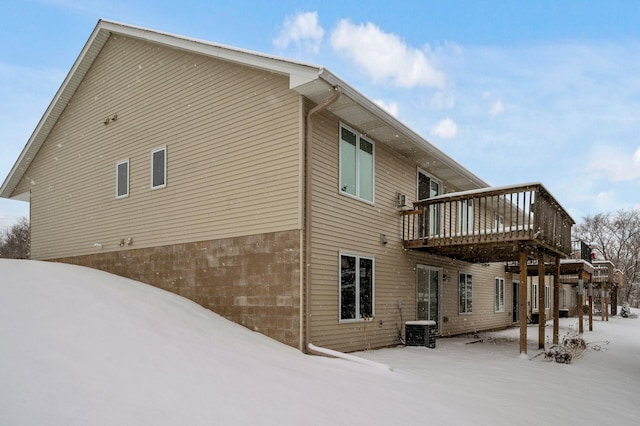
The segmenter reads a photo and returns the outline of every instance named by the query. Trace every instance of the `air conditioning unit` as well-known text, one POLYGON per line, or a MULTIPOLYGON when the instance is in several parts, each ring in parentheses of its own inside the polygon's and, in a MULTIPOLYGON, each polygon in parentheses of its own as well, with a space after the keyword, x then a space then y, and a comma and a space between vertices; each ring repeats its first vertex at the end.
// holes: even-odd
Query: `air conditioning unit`
POLYGON ((398 192, 397 194, 396 192, 396 207, 400 208, 402 207, 406 207, 406 195, 398 192))
POLYGON ((420 321, 407 321, 405 324, 405 346, 425 346, 431 348, 436 348, 436 342, 437 326, 435 321, 429 320, 424 320, 420 321))

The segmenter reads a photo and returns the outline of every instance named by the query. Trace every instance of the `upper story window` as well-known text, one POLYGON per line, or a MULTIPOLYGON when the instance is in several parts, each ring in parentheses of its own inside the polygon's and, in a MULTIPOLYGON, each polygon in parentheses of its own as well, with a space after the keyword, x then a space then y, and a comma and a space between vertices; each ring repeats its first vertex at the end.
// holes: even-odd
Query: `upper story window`
POLYGON ((129 160, 124 160, 116 163, 116 198, 121 198, 129 196, 129 160))
POLYGON ((153 189, 162 188, 166 186, 166 174, 167 148, 163 147, 153 150, 151 153, 151 188, 153 189))
POLYGON ((474 227, 474 208, 473 199, 468 200, 457 201, 457 216, 458 232, 464 235, 473 233, 474 227))
POLYGON ((340 129, 340 192, 368 202, 374 203, 374 143, 341 124, 340 129))

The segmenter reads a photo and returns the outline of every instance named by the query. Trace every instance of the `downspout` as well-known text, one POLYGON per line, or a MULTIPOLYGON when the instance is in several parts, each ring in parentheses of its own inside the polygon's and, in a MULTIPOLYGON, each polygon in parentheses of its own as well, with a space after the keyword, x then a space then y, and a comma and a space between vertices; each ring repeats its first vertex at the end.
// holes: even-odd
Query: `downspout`
POLYGON ((310 341, 311 321, 311 281, 310 277, 311 269, 311 243, 312 201, 312 142, 313 132, 311 119, 313 115, 325 109, 329 106, 337 101, 340 96, 342 91, 340 86, 333 86, 334 91, 333 95, 322 103, 317 105, 308 112, 306 116, 305 153, 305 252, 304 256, 305 262, 305 299, 304 304, 305 310, 304 315, 305 324, 303 353, 310 353, 309 345, 310 341))

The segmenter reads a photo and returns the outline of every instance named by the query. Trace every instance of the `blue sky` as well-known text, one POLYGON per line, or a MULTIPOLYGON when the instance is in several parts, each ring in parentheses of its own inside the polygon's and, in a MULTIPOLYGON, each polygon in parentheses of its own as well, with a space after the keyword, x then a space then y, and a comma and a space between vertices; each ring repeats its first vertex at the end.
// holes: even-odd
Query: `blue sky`
MULTIPOLYGON (((324 65, 483 179, 496 186, 541 181, 578 222, 586 215, 640 206, 640 4, 636 1, 401 1, 260 1, 142 0, 23 0, 4 3, 0 20, 0 158, 0 180, 4 180, 99 19, 103 18, 324 65)), ((1 199, 0 204, 0 229, 28 213, 28 203, 1 199)))

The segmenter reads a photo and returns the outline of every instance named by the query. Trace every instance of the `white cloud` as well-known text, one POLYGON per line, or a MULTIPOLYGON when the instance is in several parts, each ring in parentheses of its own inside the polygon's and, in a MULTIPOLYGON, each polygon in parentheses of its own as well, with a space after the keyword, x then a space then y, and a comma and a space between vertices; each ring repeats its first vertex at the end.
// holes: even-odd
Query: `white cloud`
POLYGON ((640 146, 639 146, 634 153, 632 157, 633 162, 635 166, 640 166, 640 146))
POLYGON ((457 133, 457 125, 451 118, 447 117, 439 122, 431 128, 431 133, 434 135, 444 139, 452 139, 456 137, 457 133))
POLYGON ((455 94, 451 91, 446 91, 442 90, 437 92, 433 97, 431 101, 431 106, 436 109, 440 110, 445 109, 451 109, 455 107, 455 94))
POLYGON ((399 108, 397 102, 392 101, 388 102, 379 99, 375 99, 374 102, 379 106, 385 110, 390 114, 395 117, 398 117, 399 108))
POLYGON ((625 150, 610 144, 605 146, 598 146, 593 149, 588 165, 588 172, 593 175, 610 182, 620 182, 640 180, 640 146, 630 155, 625 150))
POLYGON ((489 112, 490 116, 493 118, 503 114, 504 110, 504 106, 501 100, 496 100, 491 106, 489 112))
POLYGON ((273 40, 273 44, 278 48, 283 49, 287 48, 292 43, 303 47, 308 51, 314 53, 318 53, 324 34, 324 29, 319 25, 317 12, 306 12, 292 16, 287 16, 284 21, 279 36, 273 40))
POLYGON ((421 50, 409 46, 395 34, 383 32, 380 28, 370 22, 363 24, 355 25, 347 19, 342 19, 331 34, 331 44, 334 49, 342 54, 362 69, 376 82, 390 81, 395 86, 404 87, 424 86, 442 88, 445 82, 445 75, 433 66, 425 55, 426 49, 421 50))

